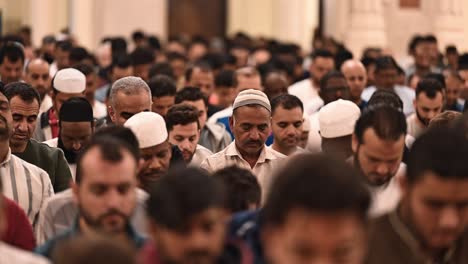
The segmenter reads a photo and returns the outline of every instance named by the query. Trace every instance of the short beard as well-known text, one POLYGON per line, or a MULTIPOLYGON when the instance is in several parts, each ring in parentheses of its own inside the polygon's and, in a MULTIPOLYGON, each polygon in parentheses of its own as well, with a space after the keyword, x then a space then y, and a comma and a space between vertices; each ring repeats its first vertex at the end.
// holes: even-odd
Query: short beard
POLYGON ((61 136, 59 132, 57 147, 61 149, 64 153, 64 155, 69 165, 70 164, 75 164, 76 162, 77 156, 78 154, 73 151, 66 149, 61 139, 61 136))
POLYGON ((422 117, 421 116, 418 111, 416 108, 416 112, 415 110, 417 118, 426 128, 429 124, 430 120, 426 120, 422 117))
POLYGON ((99 233, 113 234, 117 234, 123 232, 124 232, 124 230, 120 230, 116 232, 112 232, 110 233, 105 230, 102 226, 101 221, 101 219, 108 215, 115 214, 119 215, 120 216, 124 219, 125 219, 125 227, 129 225, 129 217, 127 216, 123 213, 116 209, 112 209, 103 214, 98 217, 98 219, 93 219, 80 205, 79 209, 80 215, 83 219, 84 221, 90 228, 99 233))
POLYGON ((376 184, 370 181, 367 176, 363 171, 359 161, 359 149, 360 147, 358 145, 356 153, 354 153, 353 158, 354 167, 358 172, 361 176, 361 177, 367 185, 374 187, 382 187, 386 186, 390 183, 391 179, 387 182, 382 184, 376 184))

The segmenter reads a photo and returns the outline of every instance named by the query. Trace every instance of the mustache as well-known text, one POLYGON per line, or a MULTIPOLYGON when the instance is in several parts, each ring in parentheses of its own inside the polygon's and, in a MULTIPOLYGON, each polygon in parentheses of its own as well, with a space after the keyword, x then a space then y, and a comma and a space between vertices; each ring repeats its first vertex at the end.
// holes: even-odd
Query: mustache
POLYGON ((159 179, 162 175, 166 173, 166 172, 167 171, 163 170, 151 169, 153 170, 148 170, 140 173, 139 176, 139 178, 147 179, 156 178, 154 179, 159 179))
POLYGON ((264 143, 260 140, 248 140, 244 143, 247 144, 252 144, 261 145, 264 143))
POLYGON ((119 210, 115 208, 111 208, 105 213, 100 216, 99 217, 98 219, 99 221, 105 218, 105 217, 112 216, 116 215, 125 219, 129 218, 128 217, 128 216, 119 210))
POLYGON ((199 249, 193 249, 195 250, 191 250, 185 253, 185 259, 190 260, 205 258, 212 258, 212 254, 207 250, 199 249))

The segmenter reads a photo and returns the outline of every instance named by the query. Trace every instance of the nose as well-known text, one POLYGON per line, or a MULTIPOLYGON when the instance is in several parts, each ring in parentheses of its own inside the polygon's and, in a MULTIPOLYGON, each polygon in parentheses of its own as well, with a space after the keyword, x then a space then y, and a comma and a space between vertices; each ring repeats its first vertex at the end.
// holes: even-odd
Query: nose
POLYGON ((161 163, 159 159, 155 157, 153 157, 150 162, 149 164, 149 168, 152 169, 160 169, 162 167, 161 163))
POLYGON ((20 121, 17 126, 17 130, 21 131, 22 132, 26 132, 28 129, 27 123, 24 119, 23 121, 20 121))
POLYGON ((72 144, 72 146, 73 150, 78 151, 81 149, 82 145, 80 141, 76 140, 74 140, 72 144))
POLYGON ((436 111, 430 111, 427 117, 431 120, 432 119, 437 115, 436 111))
POLYGON ((107 206, 110 208, 119 208, 121 205, 121 196, 117 190, 113 189, 109 191, 107 197, 106 196, 107 206))
POLYGON ((289 136, 293 136, 298 135, 297 129, 295 128, 293 128, 295 127, 291 125, 287 127, 286 130, 286 134, 289 136))
POLYGON ((188 139, 183 140, 180 144, 180 148, 183 150, 189 150, 190 148, 190 143, 188 139))
POLYGON ((384 163, 382 163, 377 166, 377 173, 380 175, 386 175, 388 174, 390 170, 388 165, 384 163))
POLYGON ((252 140, 258 140, 260 138, 259 133, 260 132, 256 129, 252 129, 249 133, 249 138, 252 140))
POLYGON ((460 218, 458 213, 455 207, 453 206, 449 206, 445 208, 444 208, 441 213, 439 223, 440 227, 446 229, 452 229, 456 228, 459 224, 460 222, 460 218))
POLYGON ((337 90, 335 93, 336 98, 341 98, 342 96, 342 91, 341 90, 337 90))

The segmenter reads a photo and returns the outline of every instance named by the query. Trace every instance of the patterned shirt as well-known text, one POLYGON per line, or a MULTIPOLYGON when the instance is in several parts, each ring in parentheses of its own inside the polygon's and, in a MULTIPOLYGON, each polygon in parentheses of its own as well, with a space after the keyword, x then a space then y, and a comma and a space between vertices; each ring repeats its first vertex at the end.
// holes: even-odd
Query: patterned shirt
POLYGON ((266 147, 264 147, 254 167, 252 169, 247 161, 243 159, 242 155, 238 151, 234 141, 225 149, 209 157, 202 162, 201 168, 205 169, 210 172, 214 172, 227 166, 236 165, 242 168, 250 170, 256 177, 262 190, 262 202, 265 199, 274 177, 274 173, 279 169, 282 164, 281 160, 285 158, 286 156, 276 151, 266 147))
POLYGON ((11 150, 9 150, 6 159, 0 163, 0 174, 3 184, 3 193, 6 197, 15 201, 25 212, 34 228, 38 218, 39 212, 45 200, 54 194, 53 188, 48 174, 43 170, 38 167, 23 160, 11 154, 11 150))

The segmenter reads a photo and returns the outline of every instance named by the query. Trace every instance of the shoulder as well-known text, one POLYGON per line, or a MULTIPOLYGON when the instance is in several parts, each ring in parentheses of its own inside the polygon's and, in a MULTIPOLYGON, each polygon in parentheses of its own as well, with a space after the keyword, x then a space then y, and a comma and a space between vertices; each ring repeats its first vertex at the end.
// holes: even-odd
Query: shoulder
POLYGON ((216 123, 218 120, 219 119, 224 117, 228 117, 232 115, 232 106, 228 107, 215 113, 208 119, 207 124, 209 123, 212 124, 216 123))
MULTIPOLYGON (((226 127, 225 127, 224 123, 218 123, 220 122, 212 123, 208 123, 208 121, 205 125, 210 132, 214 134, 221 134, 225 132, 226 131, 226 127)), ((217 120, 222 119, 230 118, 227 116, 222 117, 218 118, 219 119, 217 120)))
POLYGON ((41 246, 37 247, 34 251, 36 253, 45 257, 50 258, 52 253, 56 246, 60 244, 60 243, 69 239, 72 237, 72 230, 70 229, 65 232, 59 235, 58 235, 51 239, 47 241, 41 246))
POLYGON ((274 148, 265 147, 265 151, 267 152, 267 157, 272 160, 281 159, 286 158, 287 156, 273 149, 274 148))
POLYGON ((59 155, 62 151, 62 150, 58 148, 53 146, 53 144, 49 144, 48 142, 57 142, 57 138, 42 142, 38 142, 38 141, 34 139, 30 139, 31 146, 39 152, 50 156, 54 156, 59 155))
POLYGON ((297 91, 311 86, 312 84, 309 79, 305 79, 295 83, 288 87, 288 91, 291 93, 297 92, 297 91))
POLYGON ((39 167, 26 161, 21 159, 18 157, 14 155, 11 155, 11 159, 15 166, 17 167, 21 167, 21 166, 25 169, 29 170, 32 174, 33 175, 35 175, 43 177, 48 176, 47 172, 42 169, 39 167))
POLYGON ((13 260, 14 258, 14 263, 21 264, 28 264, 32 263, 39 264, 45 264, 49 263, 49 261, 41 256, 35 255, 29 252, 22 250, 16 248, 8 245, 2 242, 0 245, 0 249, 1 255, 3 260, 13 260))
POLYGON ((204 159, 200 165, 200 167, 209 171, 213 171, 218 169, 226 165, 226 149, 208 156, 204 159))
POLYGON ((376 87, 374 86, 370 86, 364 89, 362 94, 361 97, 362 98, 367 101, 369 101, 369 100, 372 95, 376 90, 376 87))
POLYGON ((245 211, 247 212, 242 212, 234 214, 229 223, 229 230, 230 236, 241 238, 244 237, 250 231, 258 226, 259 215, 260 215, 259 211, 245 211))
POLYGON ((58 138, 54 138, 43 142, 42 144, 49 146, 51 148, 57 148, 58 144, 58 138))
POLYGON ((210 156, 214 153, 205 147, 201 145, 197 144, 196 151, 196 152, 200 153, 200 155, 206 156, 210 156))
POLYGON ((397 93, 410 97, 415 97, 415 91, 412 89, 406 86, 397 85, 396 87, 395 85, 395 89, 397 93))
POLYGON ((64 208, 72 206, 74 206, 72 190, 68 189, 66 190, 58 193, 52 196, 46 200, 43 206, 43 210, 45 213, 46 211, 48 215, 54 215, 58 212, 59 212, 64 208))

